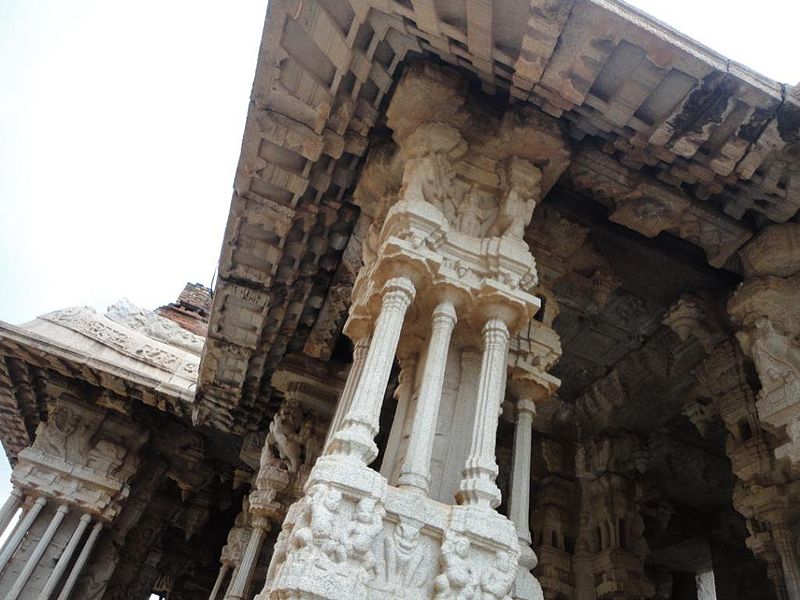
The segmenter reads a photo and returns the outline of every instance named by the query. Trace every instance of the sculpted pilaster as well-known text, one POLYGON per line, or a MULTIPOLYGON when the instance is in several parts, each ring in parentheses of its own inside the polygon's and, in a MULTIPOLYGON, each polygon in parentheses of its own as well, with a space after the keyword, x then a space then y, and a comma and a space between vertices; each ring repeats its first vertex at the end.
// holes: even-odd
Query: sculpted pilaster
POLYGON ((644 524, 633 492, 635 488, 631 480, 636 475, 631 469, 635 465, 629 462, 632 454, 625 438, 600 437, 578 442, 575 461, 581 495, 580 526, 575 557, 576 564, 594 574, 593 583, 576 581, 576 590, 579 598, 590 597, 592 592, 599 598, 607 597, 636 599, 653 597, 656 588, 645 575, 644 563, 649 550, 644 537, 644 524), (587 584, 592 590, 585 589, 587 584))
POLYGON ((797 302, 800 292, 800 225, 788 223, 766 229, 740 252, 745 272, 745 281, 729 302, 728 309, 732 319, 743 328, 737 336, 744 351, 754 362, 761 384, 757 405, 759 417, 764 424, 773 428, 786 441, 774 451, 777 458, 789 460, 796 468, 800 467, 800 345, 797 340, 800 330, 800 309, 797 302))

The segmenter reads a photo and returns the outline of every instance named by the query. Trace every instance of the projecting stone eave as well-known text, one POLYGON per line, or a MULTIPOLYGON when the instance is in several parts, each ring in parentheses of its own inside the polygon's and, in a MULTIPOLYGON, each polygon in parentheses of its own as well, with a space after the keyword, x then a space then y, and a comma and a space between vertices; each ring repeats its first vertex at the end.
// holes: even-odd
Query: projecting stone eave
MULTIPOLYGON (((677 192, 669 201, 671 211, 688 211, 686 219, 677 214, 664 230, 703 247, 711 263, 720 267, 752 234, 749 225, 736 222, 749 212, 761 223, 788 221, 800 206, 800 185, 783 185, 793 164, 790 152, 800 139, 800 104, 782 85, 715 52, 640 11, 616 0, 577 0, 485 3, 469 0, 442 16, 431 2, 276 0, 269 3, 218 271, 218 279, 198 385, 199 421, 216 422, 219 426, 256 429, 270 394, 270 376, 287 351, 303 349, 310 323, 330 346, 341 328, 342 304, 349 302, 346 284, 340 289, 315 283, 341 280, 345 247, 354 222, 348 200, 373 126, 380 121, 401 65, 411 58, 432 58, 477 76, 488 95, 504 89, 512 103, 528 103, 564 122, 576 144, 599 147, 613 163, 637 177, 645 166, 662 200, 677 192), (713 238, 725 238, 721 249, 696 239, 693 232, 710 230, 713 238)), ((643 194, 642 186, 633 186, 621 195, 633 200, 643 194)), ((617 206, 617 221, 637 229, 625 221, 627 206, 617 206)), ((654 236, 654 227, 639 232, 654 236)), ((312 346, 321 349, 319 335, 312 346)))
POLYGON ((670 25, 640 9, 620 0, 588 0, 599 6, 622 17, 632 25, 652 33, 716 69, 729 72, 738 78, 778 99, 782 99, 786 85, 753 69, 731 59, 700 42, 682 33, 670 25))
MULTIPOLYGON (((45 373, 53 372, 65 377, 78 379, 98 388, 109 407, 124 411, 130 410, 130 402, 137 400, 190 421, 196 385, 196 375, 199 357, 122 327, 91 309, 81 308, 51 313, 22 326, 16 326, 0 321, 0 410, 4 418, 24 424, 26 417, 42 408, 43 398, 39 398, 40 406, 24 407, 22 397, 31 387, 29 369, 38 369, 45 373), (54 322, 54 315, 68 314, 75 328, 54 322), (108 343, 97 339, 98 330, 110 335, 108 343), (9 371, 15 364, 21 371, 16 376, 9 371), (86 333, 75 331, 79 327, 86 327, 86 333), (149 355, 138 359, 135 354, 149 355)), ((36 422, 26 424, 29 437, 34 433, 36 422)), ((4 445, 10 441, 4 438, 4 445)))

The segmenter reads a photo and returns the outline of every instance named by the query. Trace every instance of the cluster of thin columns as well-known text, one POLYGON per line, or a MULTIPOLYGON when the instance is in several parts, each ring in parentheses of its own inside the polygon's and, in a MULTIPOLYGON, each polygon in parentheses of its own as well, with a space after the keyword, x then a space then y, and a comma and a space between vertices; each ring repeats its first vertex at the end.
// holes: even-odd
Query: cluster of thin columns
MULTIPOLYGON (((101 521, 96 521, 56 598, 54 594, 83 538, 92 520, 91 514, 82 514, 64 550, 58 559, 44 586, 37 597, 37 600, 68 600, 80 575, 88 560, 102 528, 101 521)), ((44 532, 6 595, 6 600, 16 600, 22 592, 42 557, 46 552, 69 510, 66 505, 58 505, 44 532)), ((16 526, 0 551, 0 574, 10 564, 23 539, 30 530, 49 501, 44 497, 31 498, 30 506, 24 509, 16 526)), ((0 510, 0 532, 4 532, 11 522, 18 509, 24 505, 24 493, 16 488, 0 510)))
MULTIPOLYGON (((357 341, 354 350, 354 360, 326 440, 323 453, 339 455, 366 465, 376 458, 378 452, 374 439, 378 432, 380 412, 406 313, 414 298, 416 291, 411 279, 396 276, 384 285, 381 307, 372 334, 357 341)), ((495 508, 500 502, 500 492, 495 483, 498 470, 495 457, 496 434, 501 406, 505 392, 509 334, 504 320, 495 318, 487 320, 482 329, 483 349, 478 386, 476 413, 470 449, 459 490, 459 501, 486 508, 495 508)), ((431 331, 408 445, 397 481, 399 487, 427 496, 430 482, 430 464, 451 336, 457 321, 456 307, 449 299, 443 298, 433 310, 431 331)), ((529 546, 531 541, 528 523, 531 439, 533 402, 521 401, 519 405, 515 437, 515 463, 510 504, 510 516, 523 546, 529 546)), ((234 569, 224 600, 240 600, 246 592, 267 528, 254 527, 241 563, 234 569)), ((217 600, 231 566, 226 564, 220 570, 209 600, 217 600)))
MULTIPOLYGON (((380 411, 406 312, 413 300, 416 290, 410 279, 398 276, 384 285, 381 308, 371 336, 358 340, 355 346, 354 361, 332 424, 325 451, 368 464, 378 455, 374 440, 378 432, 380 411)), ((495 457, 496 434, 501 404, 505 394, 509 333, 503 319, 491 318, 485 323, 482 330, 483 345, 474 423, 470 449, 459 488, 459 502, 490 508, 500 503, 500 492, 495 483, 498 470, 495 457)), ((430 464, 451 336, 457 321, 456 307, 448 298, 442 298, 433 310, 430 335, 408 443, 397 481, 399 487, 424 494, 428 494, 430 479, 430 464)), ((530 544, 528 521, 531 440, 533 403, 524 400, 518 407, 517 432, 515 436, 515 463, 510 515, 522 540, 530 544)))

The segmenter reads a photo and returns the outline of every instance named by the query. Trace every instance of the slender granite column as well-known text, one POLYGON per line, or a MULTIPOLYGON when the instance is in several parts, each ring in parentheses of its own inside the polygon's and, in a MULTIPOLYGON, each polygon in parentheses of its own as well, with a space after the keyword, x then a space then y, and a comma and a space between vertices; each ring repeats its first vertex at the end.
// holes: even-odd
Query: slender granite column
POLYGON ((402 441, 408 430, 409 409, 414 403, 415 386, 419 357, 416 353, 404 358, 397 357, 400 367, 398 382, 394 395, 397 400, 394 418, 390 431, 381 467, 381 474, 388 480, 391 485, 395 485, 397 480, 398 462, 401 458, 400 450, 402 441))
POLYGON ((91 517, 88 513, 81 516, 81 517, 67 545, 62 554, 59 558, 53 571, 47 581, 44 587, 37 598, 37 600, 48 600, 55 589, 64 573, 88 526, 91 521, 91 517))
POLYGON ((47 502, 43 496, 36 499, 33 505, 26 513, 0 552, 0 571, 2 571, 16 550, 22 539, 26 535, 40 512, 47 502))
POLYGON ((379 424, 378 420, 406 312, 414 297, 415 288, 411 280, 405 277, 394 277, 384 284, 381 310, 377 318, 365 363, 348 412, 344 420, 343 427, 334 435, 330 447, 330 452, 366 464, 372 463, 378 453, 374 438, 378 431, 379 424))
POLYGON ((471 449, 464 468, 457 498, 461 504, 475 505, 484 508, 496 508, 501 500, 501 494, 495 482, 498 471, 495 455, 496 437, 500 407, 505 391, 509 333, 504 321, 494 317, 483 326, 483 352, 478 386, 477 407, 471 443, 471 449))
POLYGON ((217 596, 218 596, 228 572, 230 569, 230 565, 227 563, 222 564, 213 588, 211 592, 208 600, 217 600, 217 596))
POLYGON ((224 600, 230 600, 233 589, 240 569, 241 563, 234 565, 232 574, 227 586, 226 591, 224 597, 223 595, 224 600))
POLYGON ((97 521, 92 529, 70 573, 66 582, 59 595, 57 600, 69 600, 73 589, 91 553, 103 526, 102 522, 97 521))
POLYGON ((509 518, 515 525, 521 544, 530 545, 532 541, 529 525, 530 479, 532 436, 532 423, 535 412, 535 405, 532 401, 525 399, 519 399, 516 404, 516 418, 514 440, 513 468, 509 504, 509 518))
POLYGON ((429 488, 431 459, 443 384, 451 335, 457 319, 455 309, 451 301, 443 301, 434 309, 431 335, 428 347, 417 404, 407 450, 398 481, 398 485, 427 495, 429 488))
POLYGON ((265 537, 271 526, 269 520, 258 517, 254 519, 251 534, 240 565, 227 595, 232 600, 243 600, 248 590, 252 577, 265 537))
POLYGON ((795 547, 795 539, 789 524, 784 522, 779 521, 772 523, 772 532, 776 547, 781 559, 787 592, 790 600, 800 600, 800 565, 795 547))
POLYGON ((15 600, 19 596, 52 540, 55 534, 68 511, 67 505, 60 505, 53 516, 47 528, 35 547, 33 551, 26 561, 25 565, 7 595, 6 600, 15 600))
POLYGON ((350 368, 343 390, 328 431, 323 449, 323 454, 327 453, 327 450, 334 435, 338 432, 342 425, 343 421, 349 410, 351 405, 353 396, 363 371, 365 361, 368 351, 370 343, 370 336, 364 336, 355 343, 353 353, 353 362, 350 368))
POLYGON ((3 534, 13 518, 16 512, 21 505, 24 497, 22 491, 18 488, 14 487, 9 497, 0 509, 0 535, 3 534))
POLYGON ((519 566, 527 571, 534 569, 538 563, 536 555, 531 547, 532 539, 529 523, 532 428, 533 417, 535 413, 535 405, 533 401, 520 398, 516 404, 516 418, 514 440, 513 468, 509 504, 509 517, 516 529, 521 551, 519 566))

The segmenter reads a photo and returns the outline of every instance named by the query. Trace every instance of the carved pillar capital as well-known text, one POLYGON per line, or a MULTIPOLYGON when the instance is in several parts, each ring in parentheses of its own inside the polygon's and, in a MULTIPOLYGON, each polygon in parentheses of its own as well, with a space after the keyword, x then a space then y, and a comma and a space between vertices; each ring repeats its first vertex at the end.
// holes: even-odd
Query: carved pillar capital
POLYGON ((525 422, 531 421, 536 414, 536 405, 533 400, 525 398, 519 398, 515 404, 515 413, 518 420, 522 420, 525 422))

